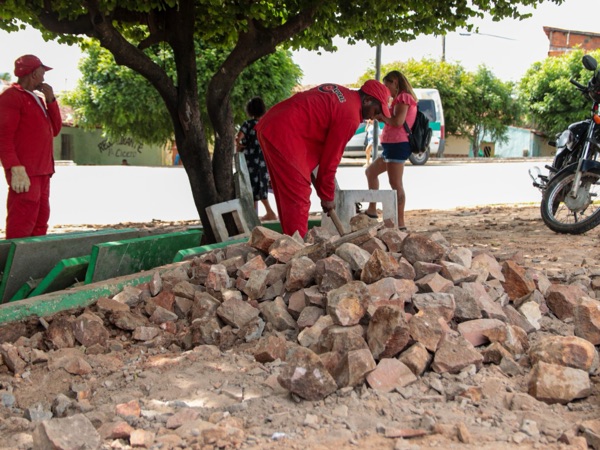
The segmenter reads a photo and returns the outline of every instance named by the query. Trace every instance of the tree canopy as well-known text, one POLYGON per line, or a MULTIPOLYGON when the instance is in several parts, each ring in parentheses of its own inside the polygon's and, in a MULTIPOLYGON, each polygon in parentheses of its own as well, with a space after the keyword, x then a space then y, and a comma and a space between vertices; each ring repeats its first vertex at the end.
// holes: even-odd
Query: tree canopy
MULTIPOLYGON (((538 5, 542 0, 457 0, 431 3, 420 0, 393 1, 365 0, 354 2, 346 0, 277 0, 271 1, 233 0, 225 2, 218 0, 89 0, 82 2, 71 0, 52 1, 24 0, 0 2, 0 28, 11 32, 26 24, 38 28, 46 38, 72 44, 85 36, 91 38, 112 53, 117 64, 126 66, 143 76, 157 90, 172 120, 177 146, 190 182, 193 197, 209 241, 213 240, 205 207, 233 198, 232 165, 234 146, 233 113, 231 95, 235 82, 245 68, 264 56, 273 53, 281 44, 292 48, 333 49, 332 39, 337 35, 351 42, 363 40, 370 44, 392 44, 399 41, 409 41, 421 34, 440 34, 460 28, 471 30, 470 21, 487 13, 497 20, 507 17, 520 18, 529 16, 518 12, 522 5, 538 5), (206 108, 214 135, 214 154, 209 153, 208 129, 201 115, 196 43, 199 39, 207 48, 230 49, 225 59, 212 77, 206 89, 206 108), (145 49, 159 51, 162 44, 172 48, 175 73, 171 74, 149 57, 145 49)), ((548 0, 560 4, 564 0, 548 0)))
MULTIPOLYGON (((583 50, 577 50, 560 56, 552 57, 536 63, 531 66, 519 83, 519 97, 533 126, 549 136, 553 136, 562 131, 570 124, 584 119, 591 106, 591 101, 579 93, 575 87, 568 81, 572 78, 585 86, 591 77, 591 72, 585 69, 582 64, 583 50)), ((600 62, 600 50, 589 53, 600 62)))
MULTIPOLYGON (((109 137, 116 138, 127 135, 141 142, 160 145, 174 138, 173 124, 167 110, 158 93, 143 77, 124 66, 117 65, 111 53, 92 41, 86 45, 86 52, 79 65, 82 76, 75 90, 63 96, 61 101, 73 107, 75 112, 75 125, 93 129, 100 126, 109 137)), ((279 50, 260 59, 243 71, 234 86, 231 97, 234 120, 237 125, 247 118, 245 106, 250 97, 260 96, 268 107, 290 96, 301 77, 301 69, 293 62, 290 51, 279 50)), ((226 56, 226 52, 219 49, 202 49, 202 45, 198 45, 199 51, 197 58, 198 72, 198 88, 202 119, 210 130, 210 123, 205 105, 206 85, 226 56)), ((168 73, 174 74, 173 56, 170 48, 166 48, 150 56, 156 64, 162 65, 168 73)))
MULTIPOLYGON (((509 125, 518 124, 520 119, 520 108, 513 96, 514 87, 512 83, 499 80, 483 65, 474 73, 466 71, 461 64, 444 62, 438 60, 426 59, 418 60, 410 59, 404 62, 393 62, 382 66, 383 75, 393 70, 398 70, 404 74, 414 88, 434 88, 438 90, 443 103, 446 133, 463 135, 469 138, 473 148, 479 148, 479 141, 485 133, 493 140, 501 141, 505 138, 509 125)), ((371 78, 373 71, 367 71, 360 80, 371 78)))

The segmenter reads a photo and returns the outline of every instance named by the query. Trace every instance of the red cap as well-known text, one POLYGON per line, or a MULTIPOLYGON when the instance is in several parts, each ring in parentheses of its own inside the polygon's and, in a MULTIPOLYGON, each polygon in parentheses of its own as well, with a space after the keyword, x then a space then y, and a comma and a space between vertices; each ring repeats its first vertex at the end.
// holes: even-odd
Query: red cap
POLYGON ((18 77, 22 77, 28 75, 41 66, 47 71, 53 68, 46 66, 42 64, 41 60, 37 57, 33 55, 24 55, 15 60, 15 64, 14 75, 18 77))
POLYGON ((381 104, 382 113, 387 117, 392 117, 389 109, 389 99, 391 98, 391 94, 389 90, 385 85, 380 82, 376 80, 369 80, 364 83, 360 89, 362 91, 366 94, 378 100, 381 104))

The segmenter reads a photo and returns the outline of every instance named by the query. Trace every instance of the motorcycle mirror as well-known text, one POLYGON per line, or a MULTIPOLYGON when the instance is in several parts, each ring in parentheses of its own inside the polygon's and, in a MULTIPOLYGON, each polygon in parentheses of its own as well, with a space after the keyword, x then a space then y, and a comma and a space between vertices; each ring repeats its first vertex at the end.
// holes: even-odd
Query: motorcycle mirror
POLYGON ((584 66, 587 70, 594 71, 597 69, 597 61, 590 55, 584 55, 582 59, 582 62, 584 66))

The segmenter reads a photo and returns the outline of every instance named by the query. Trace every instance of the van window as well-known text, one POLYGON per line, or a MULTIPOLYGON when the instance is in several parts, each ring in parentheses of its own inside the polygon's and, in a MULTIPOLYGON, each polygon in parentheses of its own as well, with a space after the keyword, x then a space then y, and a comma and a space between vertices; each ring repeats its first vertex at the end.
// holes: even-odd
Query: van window
POLYGON ((436 121, 435 106, 435 104, 433 100, 429 99, 422 99, 418 101, 418 107, 425 115, 428 119, 429 121, 434 122, 436 121))

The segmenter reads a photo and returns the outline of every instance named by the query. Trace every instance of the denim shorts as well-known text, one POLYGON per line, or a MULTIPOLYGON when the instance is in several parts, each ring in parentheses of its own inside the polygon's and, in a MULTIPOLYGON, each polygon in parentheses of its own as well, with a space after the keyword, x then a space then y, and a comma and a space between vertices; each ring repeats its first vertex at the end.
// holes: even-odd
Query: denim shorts
POLYGON ((405 163, 411 154, 411 150, 409 142, 401 142, 399 143, 382 143, 383 150, 382 155, 383 160, 387 163, 389 162, 400 163, 405 163))

